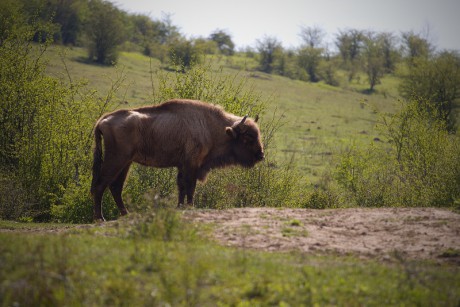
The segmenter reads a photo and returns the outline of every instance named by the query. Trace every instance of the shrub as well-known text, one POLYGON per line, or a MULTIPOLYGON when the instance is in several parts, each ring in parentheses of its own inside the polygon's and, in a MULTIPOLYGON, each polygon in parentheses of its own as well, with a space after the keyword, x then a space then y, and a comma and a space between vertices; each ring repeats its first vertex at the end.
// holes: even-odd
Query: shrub
POLYGON ((328 189, 315 188, 309 195, 307 195, 306 201, 301 206, 305 208, 318 209, 327 209, 336 208, 339 204, 339 199, 337 195, 334 190, 329 187, 328 189))
MULTIPOLYGON (((91 160, 92 132, 94 122, 103 112, 112 107, 113 89, 103 98, 98 98, 95 92, 87 89, 84 82, 72 82, 69 76, 69 83, 45 75, 46 62, 43 57, 51 40, 51 36, 43 43, 38 45, 30 43, 36 31, 46 33, 46 24, 44 29, 34 22, 27 24, 20 18, 21 14, 17 12, 11 22, 16 23, 4 37, 0 45, 0 131, 0 178, 9 178, 16 185, 11 190, 1 189, 2 197, 6 202, 0 213, 2 218, 16 218, 23 215, 40 220, 49 220, 50 210, 52 204, 62 204, 64 192, 79 186, 82 179, 90 173, 91 160), (10 212, 14 205, 16 212, 10 212), (13 196, 7 197, 4 192, 13 196), (15 200, 19 203, 12 204, 15 200)), ((14 6, 9 9, 15 10, 14 6)))
POLYGON ((338 181, 357 205, 365 206, 403 205, 408 206, 451 206, 460 193, 460 138, 456 135, 452 135, 448 133, 445 121, 434 115, 434 106, 429 102, 418 99, 401 105, 400 111, 394 114, 388 114, 382 115, 379 127, 388 139, 389 145, 379 145, 372 144, 368 148, 359 150, 354 148, 343 154, 336 171, 338 181))
MULTIPOLYGON (((51 205, 50 211, 52 220, 56 222, 67 223, 91 223, 93 219, 92 203, 93 204, 92 198, 89 192, 89 187, 92 179, 86 175, 80 177, 79 183, 71 182, 65 186, 61 186, 61 196, 56 199, 55 203, 51 205)), ((114 219, 120 214, 110 193, 105 193, 103 200, 103 208, 105 217, 109 219, 114 219)))

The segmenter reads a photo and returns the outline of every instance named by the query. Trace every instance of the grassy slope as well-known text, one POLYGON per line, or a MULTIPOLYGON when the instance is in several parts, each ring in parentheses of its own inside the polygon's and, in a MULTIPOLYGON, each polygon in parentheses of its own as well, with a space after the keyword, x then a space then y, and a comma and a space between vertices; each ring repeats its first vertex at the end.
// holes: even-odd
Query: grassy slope
POLYGON ((375 261, 329 255, 317 256, 293 253, 288 254, 259 252, 222 247, 199 238, 196 227, 180 222, 176 211, 159 211, 156 215, 140 218, 133 215, 126 219, 101 226, 61 230, 62 225, 44 225, 41 232, 38 225, 4 223, 0 220, 0 229, 16 229, 14 233, 0 232, 0 295, 5 306, 19 303, 25 305, 84 305, 89 306, 112 305, 196 305, 205 306, 228 305, 248 306, 263 305, 303 306, 316 305, 345 305, 349 306, 366 305, 455 305, 459 300, 460 275, 458 267, 434 264, 429 262, 414 262, 401 259, 385 263, 375 261))
MULTIPOLYGON (((236 56, 232 58, 216 57, 212 59, 216 67, 224 66, 223 72, 245 78, 249 78, 249 83, 258 91, 262 92, 268 103, 268 111, 266 115, 271 117, 273 112, 283 116, 283 125, 275 136, 276 156, 279 161, 289 161, 293 154, 297 165, 310 182, 316 182, 339 151, 354 143, 361 144, 370 142, 379 135, 375 130, 376 115, 374 109, 386 111, 391 109, 394 98, 386 98, 396 96, 397 79, 390 77, 385 78, 377 90, 384 94, 367 95, 360 93, 366 88, 365 77, 361 77, 361 81, 343 85, 347 89, 332 87, 321 83, 313 84, 273 75, 240 70, 246 68, 252 69, 256 64, 253 59, 236 56)), ((120 101, 127 102, 124 106, 136 106, 150 103, 152 94, 152 80, 150 71, 160 70, 160 62, 136 53, 121 53, 120 60, 117 68, 84 64, 85 51, 78 48, 66 50, 66 64, 72 80, 87 79, 90 83, 90 87, 98 90, 102 95, 107 92, 113 81, 121 75, 125 75, 125 80, 118 93, 120 101)), ((59 53, 60 48, 51 50, 50 63, 47 71, 52 75, 67 78, 59 53)))

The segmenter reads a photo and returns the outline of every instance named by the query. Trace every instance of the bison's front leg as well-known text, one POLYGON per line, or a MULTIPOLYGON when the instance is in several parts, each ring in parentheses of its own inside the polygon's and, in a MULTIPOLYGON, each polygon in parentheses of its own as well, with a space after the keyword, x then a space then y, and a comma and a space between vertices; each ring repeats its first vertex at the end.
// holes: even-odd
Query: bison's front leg
POLYGON ((197 174, 196 170, 192 169, 179 169, 177 178, 178 192, 178 207, 184 204, 185 200, 185 196, 187 196, 187 205, 193 205, 193 198, 196 186, 197 174))
POLYGON ((185 198, 186 192, 186 186, 184 177, 183 172, 180 168, 178 171, 177 179, 178 193, 178 207, 184 205, 185 198))
POLYGON ((189 176, 188 177, 186 181, 186 186, 187 200, 187 204, 193 206, 193 199, 195 191, 197 179, 196 172, 195 172, 189 176))

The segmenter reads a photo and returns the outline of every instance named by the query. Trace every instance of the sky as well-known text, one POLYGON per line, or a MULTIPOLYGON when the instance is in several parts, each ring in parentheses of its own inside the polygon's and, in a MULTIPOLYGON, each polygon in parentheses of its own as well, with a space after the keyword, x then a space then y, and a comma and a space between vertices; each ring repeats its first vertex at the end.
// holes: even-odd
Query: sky
POLYGON ((299 34, 302 27, 316 26, 322 28, 326 33, 326 40, 330 48, 334 48, 333 42, 339 30, 354 29, 392 32, 398 35, 402 32, 412 31, 424 35, 428 34, 428 39, 439 49, 460 50, 460 0, 299 0, 143 0, 109 0, 121 9, 130 13, 139 13, 148 15, 153 19, 161 19, 164 14, 170 14, 173 25, 178 26, 182 34, 189 38, 196 37, 208 37, 215 29, 221 29, 230 34, 237 49, 248 46, 255 47, 257 39, 262 39, 265 35, 275 37, 282 42, 284 48, 294 48, 300 46, 301 42, 299 34))

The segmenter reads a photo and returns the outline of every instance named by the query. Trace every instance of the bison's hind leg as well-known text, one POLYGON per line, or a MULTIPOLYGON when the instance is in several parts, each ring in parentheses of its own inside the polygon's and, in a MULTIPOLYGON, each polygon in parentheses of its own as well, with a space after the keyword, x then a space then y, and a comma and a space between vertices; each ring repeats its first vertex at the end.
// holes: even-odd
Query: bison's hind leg
POLYGON ((121 199, 121 191, 129 169, 130 160, 122 157, 115 157, 108 154, 102 165, 100 173, 92 188, 94 200, 94 220, 99 221, 104 220, 102 212, 102 200, 104 192, 108 186, 109 186, 113 196, 122 214, 126 214, 127 211, 121 199))
POLYGON ((123 186, 130 168, 130 163, 125 167, 124 167, 115 180, 111 183, 109 187, 113 197, 119 210, 121 215, 125 215, 129 213, 128 212, 122 199, 122 192, 123 186))

